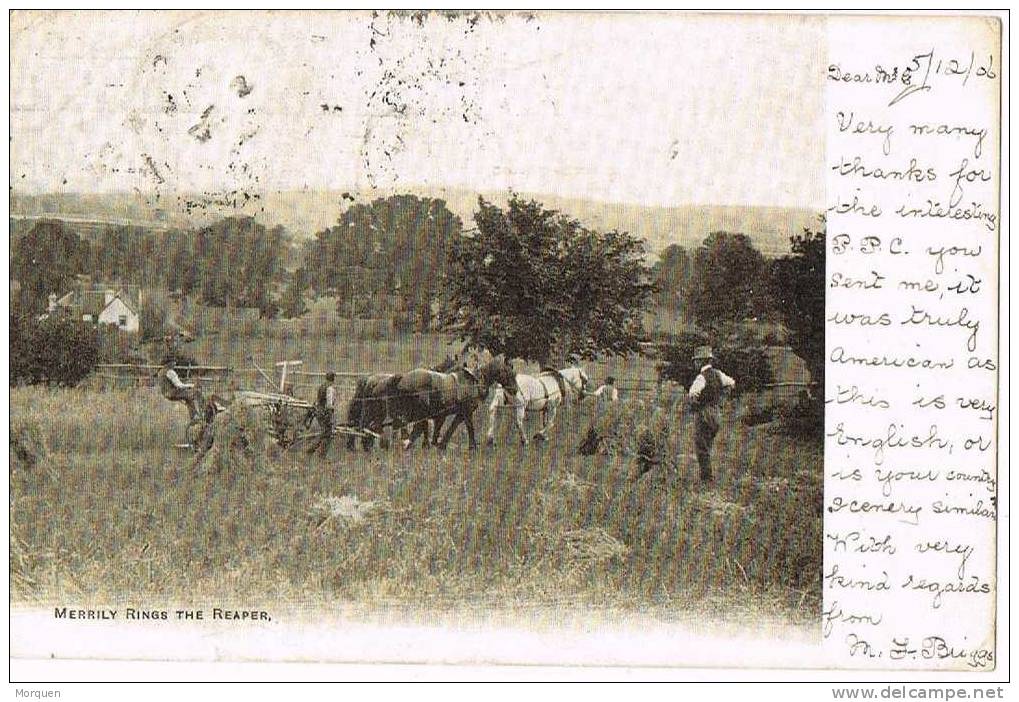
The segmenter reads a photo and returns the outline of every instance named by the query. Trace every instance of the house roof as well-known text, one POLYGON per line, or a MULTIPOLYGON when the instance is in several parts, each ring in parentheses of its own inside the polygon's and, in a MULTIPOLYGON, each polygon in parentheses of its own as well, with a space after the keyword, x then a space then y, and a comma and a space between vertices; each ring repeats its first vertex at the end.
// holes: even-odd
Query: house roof
POLYGON ((107 305, 105 291, 82 291, 78 297, 78 306, 81 308, 82 314, 91 314, 93 318, 97 317, 107 305))
POLYGON ((82 315, 90 315, 96 319, 115 300, 119 299, 134 314, 138 314, 137 306, 133 299, 122 291, 116 291, 107 303, 107 294, 110 289, 87 290, 78 289, 66 294, 56 301, 56 305, 63 307, 79 310, 82 315))
POLYGON ((103 310, 112 305, 115 300, 120 300, 129 310, 133 314, 137 315, 138 312, 130 297, 117 292, 110 301, 110 302, 103 306, 103 310))

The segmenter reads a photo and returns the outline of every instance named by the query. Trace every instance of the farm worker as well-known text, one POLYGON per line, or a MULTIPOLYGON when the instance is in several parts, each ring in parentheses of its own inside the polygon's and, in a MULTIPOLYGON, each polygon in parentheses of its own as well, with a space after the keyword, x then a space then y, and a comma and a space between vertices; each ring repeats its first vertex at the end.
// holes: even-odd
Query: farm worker
POLYGON ((335 380, 335 373, 330 371, 325 375, 325 380, 318 388, 314 408, 314 415, 321 428, 320 436, 308 450, 306 454, 311 455, 318 449, 323 457, 327 452, 332 439, 333 431, 333 418, 336 401, 335 380))
POLYGON ((598 397, 598 403, 601 405, 619 401, 619 395, 618 390, 615 385, 616 379, 612 376, 607 376, 605 383, 595 390, 592 395, 598 397))
POLYGON ((167 400, 184 403, 187 407, 190 415, 190 420, 194 422, 200 419, 201 413, 199 406, 201 395, 193 383, 183 383, 175 369, 175 361, 173 357, 169 357, 164 363, 158 374, 158 380, 161 393, 167 400))
POLYGON ((712 445, 720 425, 720 404, 726 391, 734 387, 736 383, 733 379, 712 366, 714 358, 711 346, 702 346, 696 348, 693 358, 694 367, 699 371, 688 392, 689 409, 696 414, 695 429, 695 448, 700 470, 701 481, 708 482, 712 480, 711 465, 712 445))

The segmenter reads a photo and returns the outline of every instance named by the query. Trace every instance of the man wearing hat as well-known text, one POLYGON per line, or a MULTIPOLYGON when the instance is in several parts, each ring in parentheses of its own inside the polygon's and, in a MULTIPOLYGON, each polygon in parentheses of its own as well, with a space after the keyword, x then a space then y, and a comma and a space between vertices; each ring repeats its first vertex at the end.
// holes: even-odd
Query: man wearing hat
POLYGON ((696 414, 695 429, 695 448, 700 469, 700 479, 706 483, 712 480, 711 465, 711 455, 712 445, 720 425, 720 404, 726 392, 735 386, 735 380, 711 366, 714 359, 711 347, 702 346, 696 348, 693 358, 694 367, 700 370, 688 392, 689 409, 696 414))
POLYGON ((201 410, 199 406, 202 401, 201 396, 194 383, 183 383, 175 369, 176 358, 171 355, 166 357, 160 370, 157 374, 157 380, 161 394, 168 400, 185 404, 188 409, 191 422, 197 422, 201 417, 201 410))
POLYGON ((619 401, 619 392, 615 385, 616 379, 611 375, 606 378, 605 383, 595 390, 591 395, 597 397, 600 406, 619 401))
POLYGON ((318 450, 322 456, 326 455, 333 436, 334 411, 336 402, 335 381, 335 373, 331 371, 326 373, 324 382, 317 388, 314 410, 314 417, 318 422, 321 428, 321 433, 313 445, 307 450, 307 454, 312 455, 318 450))

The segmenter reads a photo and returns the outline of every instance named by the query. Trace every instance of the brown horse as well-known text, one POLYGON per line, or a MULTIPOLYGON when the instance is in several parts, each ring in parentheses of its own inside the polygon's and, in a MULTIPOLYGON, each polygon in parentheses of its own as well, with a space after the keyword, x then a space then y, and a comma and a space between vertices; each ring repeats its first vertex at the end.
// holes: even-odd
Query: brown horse
POLYGON ((398 397, 392 406, 394 427, 401 429, 408 424, 415 424, 410 438, 404 441, 405 448, 409 448, 420 434, 428 430, 423 420, 434 419, 438 423, 450 416, 454 417, 437 445, 444 449, 457 427, 462 423, 466 425, 471 449, 477 448, 472 414, 494 384, 499 383, 511 393, 516 393, 516 377, 511 364, 501 354, 474 371, 462 367, 451 373, 446 373, 420 368, 401 375, 397 384, 398 397))
MULTIPOLYGON (((352 428, 357 428, 363 431, 366 429, 381 436, 386 420, 391 416, 390 401, 397 395, 396 385, 400 378, 399 374, 377 373, 358 379, 355 393, 348 407, 347 418, 347 425, 352 428)), ((373 444, 373 436, 367 435, 361 440, 364 450, 370 450, 373 444)), ((347 450, 354 450, 357 436, 350 434, 347 440, 347 450)), ((379 440, 382 448, 386 448, 385 438, 379 440)))
MULTIPOLYGON (((381 435, 387 421, 393 417, 392 402, 398 395, 398 384, 402 378, 401 374, 385 373, 376 373, 359 379, 356 384, 355 393, 348 407, 347 418, 347 426, 364 431, 366 429, 377 435, 381 435)), ((431 369, 440 372, 449 371, 457 365, 456 360, 449 356, 444 361, 431 369)), ((437 444, 444 417, 435 418, 432 443, 437 444)), ((374 442, 372 435, 365 435, 362 440, 364 450, 370 450, 374 442)), ((347 450, 354 450, 357 436, 350 434, 347 441, 347 450)), ((385 438, 380 438, 380 447, 387 448, 387 442, 385 438)))

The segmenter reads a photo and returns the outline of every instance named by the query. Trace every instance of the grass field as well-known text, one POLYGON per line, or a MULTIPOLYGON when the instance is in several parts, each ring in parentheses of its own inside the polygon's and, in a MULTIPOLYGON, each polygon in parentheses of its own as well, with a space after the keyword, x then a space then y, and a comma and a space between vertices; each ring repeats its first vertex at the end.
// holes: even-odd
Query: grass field
MULTIPOLYGON (((820 609, 822 456, 820 446, 776 433, 773 426, 745 427, 737 420, 738 406, 729 407, 716 445, 717 483, 701 488, 692 451, 692 426, 674 409, 675 466, 656 469, 638 481, 629 456, 578 456, 577 447, 597 408, 584 404, 563 411, 548 444, 521 447, 511 438, 509 416, 502 419, 498 448, 469 452, 462 429, 445 454, 430 450, 347 453, 337 440, 325 460, 273 448, 261 463, 225 471, 188 473, 190 455, 172 446, 182 437, 185 413, 149 388, 108 391, 12 387, 11 426, 37 426, 49 455, 33 468, 18 467, 11 478, 14 602, 103 606, 115 603, 178 606, 235 603, 242 606, 353 608, 361 610, 467 611, 590 608, 753 625, 766 620, 813 625, 820 609), (363 519, 322 518, 313 505, 327 495, 367 502, 363 519)), ((364 343, 317 349, 262 348, 263 360, 303 356, 310 367, 399 368, 437 362, 445 352, 434 337, 394 344, 364 343)), ((222 338, 204 347, 202 362, 242 364, 243 344, 222 338)), ((649 380, 646 358, 597 368, 595 372, 649 380)), ((487 428, 481 411, 476 417, 479 433, 487 428)))

